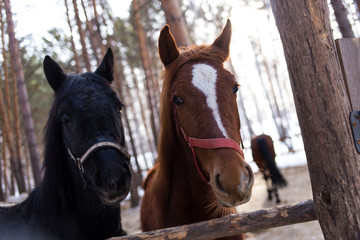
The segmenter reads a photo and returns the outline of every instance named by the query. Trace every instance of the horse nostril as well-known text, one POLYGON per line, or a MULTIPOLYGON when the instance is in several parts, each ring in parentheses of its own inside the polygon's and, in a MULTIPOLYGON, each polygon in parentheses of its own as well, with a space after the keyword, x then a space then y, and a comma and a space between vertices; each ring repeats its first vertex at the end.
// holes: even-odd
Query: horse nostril
POLYGON ((251 165, 246 165, 245 169, 246 168, 248 172, 248 177, 249 175, 248 180, 248 187, 251 188, 254 182, 254 178, 252 170, 250 166, 251 165))
POLYGON ((220 181, 220 174, 216 174, 215 178, 215 182, 218 189, 222 191, 223 193, 228 194, 224 187, 222 185, 220 181))
POLYGON ((246 164, 245 169, 247 170, 247 174, 246 172, 242 172, 241 175, 241 180, 239 185, 237 186, 238 192, 240 195, 245 197, 246 196, 250 193, 251 193, 251 189, 254 182, 254 179, 252 170, 250 166, 246 164))

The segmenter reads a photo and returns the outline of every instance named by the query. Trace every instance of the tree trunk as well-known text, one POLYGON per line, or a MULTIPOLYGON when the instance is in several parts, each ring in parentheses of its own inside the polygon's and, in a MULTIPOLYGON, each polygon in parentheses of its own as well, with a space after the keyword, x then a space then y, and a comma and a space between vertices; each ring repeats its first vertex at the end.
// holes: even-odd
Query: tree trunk
POLYGON ((275 93, 273 81, 269 66, 266 60, 264 55, 260 52, 263 57, 263 63, 265 70, 267 76, 269 81, 270 86, 270 90, 272 95, 277 116, 273 113, 274 119, 274 121, 278 121, 277 125, 278 124, 280 132, 280 141, 286 145, 288 149, 289 153, 294 151, 294 149, 291 143, 286 141, 289 137, 288 130, 284 125, 284 118, 280 110, 279 103, 278 105, 278 100, 275 93))
POLYGON ((134 13, 135 21, 135 26, 137 33, 142 60, 146 80, 145 80, 147 92, 147 95, 149 106, 151 113, 151 125, 155 142, 157 146, 158 138, 158 130, 157 126, 155 122, 155 118, 156 106, 154 102, 153 104, 153 99, 154 99, 151 94, 153 89, 152 87, 153 77, 152 69, 151 68, 147 49, 146 48, 146 41, 144 31, 141 24, 140 19, 139 10, 137 2, 137 0, 133 0, 132 3, 132 9, 134 13))
POLYGON ((344 5, 343 6, 342 0, 331 0, 331 4, 333 8, 335 16, 337 22, 341 33, 343 38, 354 38, 354 34, 352 28, 352 27, 348 18, 348 12, 344 5))
MULTIPOLYGON (((18 95, 18 89, 17 84, 16 77, 14 72, 12 72, 12 94, 13 110, 15 126, 15 145, 18 161, 20 165, 21 163, 22 158, 23 159, 22 151, 23 143, 22 145, 21 123, 19 106, 18 95)), ((31 160, 30 163, 31 165, 31 160)), ((30 182, 30 177, 29 180, 30 182)))
MULTIPOLYGON (((131 201, 131 207, 134 207, 139 206, 140 198, 138 193, 137 188, 141 183, 143 181, 138 181, 140 174, 140 178, 142 178, 141 172, 139 172, 139 169, 137 169, 138 171, 135 172, 133 166, 132 168, 133 176, 133 180, 132 180, 130 192, 131 196, 130 203, 131 201)), ((133 156, 138 167, 137 156, 137 152, 135 144, 131 127, 128 115, 125 110, 124 116, 123 114, 126 124, 129 134, 130 141, 133 152, 133 156)))
POLYGON ((84 3, 84 0, 81 0, 81 3, 85 17, 86 23, 86 28, 88 32, 89 36, 89 40, 94 54, 98 64, 101 62, 103 53, 106 53, 105 48, 102 43, 101 41, 102 39, 101 38, 99 39, 96 33, 93 28, 93 24, 89 19, 87 14, 86 7, 84 3))
POLYGON ((2 153, 3 161, 3 166, 2 164, 3 170, 4 187, 4 191, 5 197, 6 197, 10 188, 9 189, 8 174, 8 160, 6 152, 6 140, 7 136, 6 135, 6 131, 2 122, 2 134, 3 140, 2 145, 3 155, 2 153))
MULTIPOLYGON (((142 178, 141 173, 142 172, 137 171, 135 172, 133 167, 130 168, 132 168, 133 178, 131 185, 130 193, 130 197, 131 207, 134 207, 139 206, 140 198, 138 193, 137 188, 141 183, 143 181, 138 181, 139 177, 139 173, 142 178)), ((133 156, 135 159, 137 164, 137 152, 135 144, 131 127, 127 112, 125 108, 125 113, 123 115, 127 128, 129 136, 130 142, 133 152, 133 156)), ((121 87, 120 89, 117 85, 118 92, 121 92, 121 87)))
POLYGON ((360 0, 355 0, 355 3, 358 15, 360 18, 360 0))
POLYGON ((97 30, 100 34, 100 29, 99 18, 96 5, 96 1, 94 0, 89 0, 89 4, 90 2, 93 7, 94 14, 94 18, 95 24, 97 28, 97 30))
MULTIPOLYGON (((105 55, 107 46, 106 48, 103 43, 103 39, 101 33, 99 21, 99 17, 97 12, 97 8, 95 0, 89 0, 91 5, 93 6, 94 16, 93 20, 92 20, 91 24, 95 24, 96 28, 97 29, 93 31, 94 37, 97 41, 99 45, 102 55, 105 55)), ((104 21, 104 26, 107 30, 108 29, 106 21, 104 21)), ((105 44, 108 45, 109 45, 109 43, 105 44)), ((109 35, 108 33, 107 35, 109 35)))
MULTIPOLYGON (((10 128, 9 117, 6 112, 2 91, 0 88, 0 113, 2 129, 3 133, 5 136, 6 143, 8 147, 10 154, 10 158, 11 170, 12 172, 15 176, 18 187, 20 193, 25 192, 26 192, 26 188, 24 179, 24 175, 21 167, 17 158, 13 134, 10 128)), ((5 144, 5 142, 2 143, 5 144)))
POLYGON ((264 79, 263 80, 259 59, 258 61, 259 54, 257 50, 257 48, 260 48, 256 42, 252 40, 251 43, 254 54, 255 62, 259 78, 264 89, 265 95, 270 107, 273 119, 273 121, 277 129, 280 139, 283 138, 284 134, 284 129, 281 122, 281 118, 280 120, 280 123, 278 123, 274 108, 270 97, 269 92, 265 87, 266 85, 264 79))
MULTIPOLYGON (((134 71, 134 65, 133 67, 131 63, 129 63, 133 80, 134 85, 137 90, 136 92, 136 96, 138 100, 140 107, 141 114, 144 125, 147 138, 149 147, 152 154, 156 152, 156 148, 153 140, 148 126, 147 119, 145 115, 145 110, 146 110, 142 101, 142 97, 140 95, 141 92, 139 86, 137 77, 134 71)), ((151 122, 151 119, 150 120, 151 122)))
POLYGON ((172 33, 175 39, 178 46, 187 46, 191 43, 188 30, 187 27, 180 4, 180 0, 160 0, 162 8, 165 14, 167 24, 169 25, 172 33))
POLYGON ((67 0, 64 0, 64 2, 66 9, 67 22, 69 27, 70 33, 70 37, 71 49, 74 55, 75 67, 77 72, 80 73, 81 71, 79 60, 79 58, 76 50, 75 43, 73 37, 73 31, 71 22, 69 14, 69 9, 68 5, 67 0))
POLYGON ((360 155, 356 152, 348 119, 351 108, 340 68, 329 19, 329 10, 326 0, 291 1, 271 0, 271 5, 282 42, 287 63, 295 102, 305 148, 312 186, 316 214, 321 226, 325 239, 360 239, 360 155))
MULTIPOLYGON (((5 97, 6 101, 4 104, 4 106, 7 111, 6 110, 7 117, 11 119, 11 109, 10 105, 11 105, 9 90, 9 86, 8 65, 6 52, 5 45, 5 40, 4 36, 5 30, 3 16, 2 12, 3 10, 3 6, 1 2, 0 4, 0 12, 1 32, 2 54, 3 60, 3 64, 2 62, 4 80, 5 90, 5 97)), ((3 153, 4 175, 3 173, 4 181, 5 191, 1 194, 4 201, 6 200, 6 191, 8 187, 6 179, 7 179, 7 167, 6 142, 6 137, 7 139, 6 132, 10 129, 5 129, 4 125, 4 123, 2 127, 3 149, 3 153)), ((10 119, 8 119, 9 124, 11 122, 10 119)), ((1 190, 2 188, 2 183, 0 186, 1 190)), ((16 96, 13 97, 16 99, 16 96)), ((1 172, 1 167, 0 170, 1 172)))
MULTIPOLYGON (((6 155, 6 151, 4 139, 4 132, 2 131, 0 135, 1 139, 2 137, 2 142, 1 147, 2 153, 0 157, 0 201, 5 201, 6 199, 6 180, 4 176, 4 173, 3 168, 5 169, 4 162, 5 164, 6 155), (2 187, 5 186, 4 188, 2 187)), ((0 129, 2 130, 1 127, 0 129)), ((1 124, 1 120, 0 122, 1 124)))
MULTIPOLYGON (((140 198, 137 189, 138 185, 139 187, 138 174, 142 173, 138 171, 134 172, 132 167, 133 176, 133 180, 131 184, 130 192, 131 202, 131 207, 135 207, 139 205, 140 198)), ((116 65, 119 66, 116 71, 117 79, 115 82, 115 87, 119 95, 120 99, 124 99, 123 90, 122 92, 122 87, 123 83, 125 86, 125 79, 124 70, 121 62, 120 62, 116 65)), ((131 127, 129 119, 127 114, 129 109, 125 108, 124 111, 123 117, 125 121, 127 128, 131 146, 133 151, 133 157, 137 159, 137 152, 135 144, 131 127)))
POLYGON ((87 48, 85 40, 85 33, 83 29, 81 19, 80 21, 79 13, 76 0, 73 0, 73 4, 75 16, 76 21, 80 38, 80 42, 82 47, 82 54, 84 59, 86 70, 89 72, 91 72, 91 66, 87 48))
POLYGON ((15 37, 14 26, 12 19, 12 15, 11 8, 9 0, 4 0, 4 4, 6 12, 7 18, 7 29, 9 37, 9 49, 11 57, 11 64, 16 75, 18 90, 18 95, 20 102, 21 110, 23 118, 23 122, 26 134, 26 138, 28 143, 33 173, 36 187, 40 184, 41 180, 40 157, 38 152, 32 117, 31 111, 28 99, 28 97, 21 60, 17 41, 15 37))
MULTIPOLYGON (((1 151, 2 149, 2 163, 0 160, 0 201, 5 201, 7 196, 7 191, 8 187, 7 180, 7 164, 6 143, 7 139, 6 141, 7 136, 6 135, 6 131, 2 118, 0 120, 1 126, 1 130, 2 146, 1 151)), ((4 79, 8 78, 8 74, 7 61, 5 48, 4 35, 4 24, 2 12, 2 4, 0 4, 0 11, 1 33, 2 49, 3 59, 3 67, 4 79)))
MULTIPOLYGON (((252 124, 250 120, 247 115, 245 108, 244 101, 243 103, 243 98, 241 92, 241 88, 239 92, 238 93, 239 97, 238 104, 239 102, 239 106, 242 112, 242 114, 240 114, 240 117, 243 117, 245 122, 245 125, 247 126, 249 133, 249 137, 251 138, 254 134, 255 136, 254 130, 253 132, 252 124)), ((229 67, 231 72, 235 75, 236 75, 236 73, 232 62, 230 58, 229 63, 229 67)))
MULTIPOLYGON (((144 161, 146 162, 144 152, 142 145, 142 138, 139 132, 140 123, 139 122, 136 115, 136 110, 134 106, 134 104, 132 104, 132 105, 128 110, 132 112, 133 117, 132 120, 136 127, 135 132, 132 131, 129 121, 129 131, 131 131, 133 137, 134 136, 138 136, 133 138, 129 140, 131 140, 133 146, 135 147, 135 139, 136 139, 141 143, 139 144, 138 145, 140 149, 142 155, 143 154, 144 161)), ((140 176, 140 180, 137 182, 140 182, 139 186, 143 180, 142 176, 141 174, 142 170, 138 161, 138 153, 136 153, 135 158, 135 164, 138 172, 140 176)), ((126 89, 127 95, 126 93, 128 101, 130 102, 134 102, 134 100, 130 92, 130 88, 129 88, 128 84, 124 84, 126 89)))
POLYGON ((272 68, 273 66, 274 73, 274 77, 276 81, 280 97, 284 111, 283 110, 283 115, 286 122, 286 127, 288 136, 287 137, 289 138, 284 139, 284 143, 287 145, 290 152, 294 152, 295 151, 293 146, 291 136, 289 136, 289 130, 291 126, 290 123, 288 115, 288 111, 286 106, 286 102, 284 98, 284 94, 283 91, 286 91, 286 87, 284 85, 284 89, 281 85, 280 79, 279 79, 277 63, 275 62, 274 61, 272 68))
POLYGON ((2 52, 3 60, 2 64, 3 70, 4 83, 5 95, 5 108, 7 112, 7 116, 8 116, 10 121, 8 122, 11 122, 11 109, 10 92, 10 88, 8 72, 8 65, 6 53, 4 35, 5 30, 2 11, 3 7, 1 2, 0 7, 0 15, 1 21, 0 19, 1 27, 1 34, 2 52))

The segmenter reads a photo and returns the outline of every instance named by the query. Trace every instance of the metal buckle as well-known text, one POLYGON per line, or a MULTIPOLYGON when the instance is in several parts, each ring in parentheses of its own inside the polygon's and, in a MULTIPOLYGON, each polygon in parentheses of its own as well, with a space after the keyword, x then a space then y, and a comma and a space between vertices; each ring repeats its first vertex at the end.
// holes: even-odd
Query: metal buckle
POLYGON ((352 111, 350 114, 349 118, 350 118, 351 129, 352 131, 354 142, 357 151, 360 155, 360 111, 352 111))

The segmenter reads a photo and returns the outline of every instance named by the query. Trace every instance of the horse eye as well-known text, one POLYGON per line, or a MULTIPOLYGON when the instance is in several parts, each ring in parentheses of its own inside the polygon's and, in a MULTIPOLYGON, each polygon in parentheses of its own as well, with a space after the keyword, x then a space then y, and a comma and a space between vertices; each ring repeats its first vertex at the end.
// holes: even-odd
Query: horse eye
POLYGON ((180 105, 184 103, 184 101, 180 98, 176 96, 174 97, 173 97, 172 101, 173 99, 173 101, 176 105, 180 105))
POLYGON ((121 102, 117 107, 117 112, 121 113, 122 110, 124 106, 121 102))
POLYGON ((60 107, 58 114, 60 120, 64 123, 68 123, 70 119, 68 115, 66 114, 65 113, 63 109, 61 108, 60 107))
POLYGON ((62 113, 61 112, 60 118, 63 123, 68 123, 69 122, 69 118, 66 114, 62 113))
POLYGON ((232 90, 233 94, 236 94, 237 93, 239 88, 238 89, 238 84, 235 84, 232 90))

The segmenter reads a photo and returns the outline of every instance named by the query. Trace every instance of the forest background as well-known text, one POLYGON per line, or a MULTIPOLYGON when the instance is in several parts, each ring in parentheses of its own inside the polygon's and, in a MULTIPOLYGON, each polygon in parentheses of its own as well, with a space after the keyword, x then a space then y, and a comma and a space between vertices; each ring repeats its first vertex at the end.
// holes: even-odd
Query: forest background
MULTIPOLYGON (((239 111, 242 124, 241 130, 244 141, 246 159, 251 162, 250 140, 252 136, 265 133, 271 136, 275 141, 275 147, 278 155, 303 151, 303 146, 281 43, 268 0, 201 0, 197 1, 181 0, 58 0, 19 1, 1 0, 0 11, 1 24, 0 85, 0 201, 6 201, 8 196, 29 192, 40 183, 42 177, 43 131, 54 94, 46 81, 42 68, 42 62, 45 55, 49 55, 59 63, 66 73, 93 71, 98 64, 107 48, 111 47, 115 54, 116 61, 114 86, 126 107, 123 113, 123 121, 125 126, 127 147, 133 156, 131 161, 134 174, 134 179, 130 196, 132 206, 138 206, 142 180, 146 175, 147 170, 152 167, 157 155, 156 151, 157 135, 159 128, 159 96, 162 83, 160 77, 162 67, 157 50, 157 40, 160 29, 168 23, 179 46, 195 44, 209 44, 220 32, 226 20, 230 17, 233 27, 231 57, 226 67, 235 74, 241 87, 238 95, 239 111)), ((344 0, 330 0, 329 5, 334 38, 359 37, 360 31, 359 11, 360 1, 344 0)))

